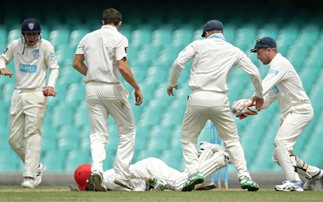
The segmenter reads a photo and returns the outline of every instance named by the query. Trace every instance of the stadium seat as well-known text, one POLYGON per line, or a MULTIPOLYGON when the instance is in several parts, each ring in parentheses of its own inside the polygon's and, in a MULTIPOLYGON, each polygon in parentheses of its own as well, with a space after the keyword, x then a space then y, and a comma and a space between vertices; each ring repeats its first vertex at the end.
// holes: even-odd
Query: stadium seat
POLYGON ((8 39, 7 33, 7 29, 5 27, 1 26, 0 27, 0 50, 4 50, 6 48, 7 42, 7 37, 8 39))
POLYGON ((21 30, 19 29, 13 29, 9 31, 8 35, 8 39, 7 41, 9 45, 12 41, 13 41, 17 39, 20 39, 22 35, 21 34, 21 30))
POLYGON ((56 47, 63 44, 68 44, 70 39, 70 31, 67 27, 63 26, 60 26, 51 31, 49 35, 49 41, 56 47))
POLYGON ((141 28, 136 29, 132 32, 130 46, 139 46, 151 43, 152 33, 149 27, 143 27, 141 28))
POLYGON ((192 42, 193 38, 193 28, 189 27, 185 28, 182 28, 174 30, 173 34, 172 45, 177 46, 184 47, 188 45, 188 44, 192 42))
POLYGON ((80 41, 89 31, 89 30, 84 28, 82 29, 75 29, 71 32, 70 37, 69 45, 73 51, 74 53, 75 51, 77 46, 80 41))
POLYGON ((47 167, 47 171, 50 172, 61 172, 65 170, 65 161, 66 151, 64 150, 51 150, 47 152, 43 158, 43 162, 47 167))
POLYGON ((76 150, 69 152, 66 158, 66 160, 65 171, 70 172, 74 172, 75 169, 80 165, 86 163, 91 163, 91 156, 89 148, 88 150, 76 150))
POLYGON ((15 153, 8 150, 0 150, 0 172, 15 172, 19 166, 20 160, 15 154, 15 153))

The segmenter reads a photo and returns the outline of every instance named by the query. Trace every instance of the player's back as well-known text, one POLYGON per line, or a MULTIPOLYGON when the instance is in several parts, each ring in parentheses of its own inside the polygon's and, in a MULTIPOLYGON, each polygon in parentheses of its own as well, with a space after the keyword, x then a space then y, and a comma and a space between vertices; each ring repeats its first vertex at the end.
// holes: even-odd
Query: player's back
POLYGON ((115 65, 117 48, 122 44, 127 44, 123 46, 127 46, 128 43, 127 40, 123 35, 118 32, 116 28, 112 26, 106 25, 101 28, 86 35, 81 43, 83 46, 84 56, 88 66, 88 71, 86 77, 86 81, 93 81, 111 83, 119 83, 118 73, 116 63, 115 65))

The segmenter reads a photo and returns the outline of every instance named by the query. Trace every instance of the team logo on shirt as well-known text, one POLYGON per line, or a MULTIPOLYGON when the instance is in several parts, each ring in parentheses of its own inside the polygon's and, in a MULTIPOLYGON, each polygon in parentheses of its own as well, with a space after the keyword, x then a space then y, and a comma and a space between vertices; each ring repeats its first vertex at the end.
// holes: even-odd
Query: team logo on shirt
POLYGON ((53 50, 50 54, 50 59, 53 60, 56 58, 55 52, 53 50))
POLYGON ((32 51, 32 54, 34 59, 38 59, 40 55, 40 53, 39 49, 36 49, 32 51))
POLYGON ((8 47, 7 49, 6 47, 2 53, 3 54, 4 54, 8 51, 8 47))

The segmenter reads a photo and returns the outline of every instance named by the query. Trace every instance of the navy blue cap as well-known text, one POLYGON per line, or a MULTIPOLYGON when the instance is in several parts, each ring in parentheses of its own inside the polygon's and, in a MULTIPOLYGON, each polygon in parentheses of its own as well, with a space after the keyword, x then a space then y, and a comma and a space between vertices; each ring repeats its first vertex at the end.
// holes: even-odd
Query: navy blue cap
POLYGON ((41 29, 40 24, 38 20, 34 18, 28 18, 24 20, 22 24, 21 29, 22 34, 27 33, 40 33, 41 31, 41 29))
POLYGON ((209 21, 204 25, 203 32, 201 36, 204 37, 205 37, 206 32, 216 30, 221 30, 221 31, 223 30, 223 26, 222 22, 221 22, 217 20, 211 20, 209 21))
POLYGON ((263 48, 275 48, 277 47, 276 42, 273 38, 269 37, 262 37, 264 38, 257 39, 256 43, 253 49, 251 49, 251 52, 257 52, 258 49, 263 48))

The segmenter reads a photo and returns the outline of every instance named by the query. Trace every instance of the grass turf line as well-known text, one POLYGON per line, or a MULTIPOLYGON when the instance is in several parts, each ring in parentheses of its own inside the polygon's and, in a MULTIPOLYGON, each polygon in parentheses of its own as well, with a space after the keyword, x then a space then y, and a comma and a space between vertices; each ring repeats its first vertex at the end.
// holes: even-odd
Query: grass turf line
POLYGON ((0 186, 0 201, 7 202, 23 202, 27 201, 36 202, 75 202, 89 202, 93 201, 104 202, 114 201, 121 202, 125 201, 151 202, 162 201, 169 202, 173 201, 196 202, 210 201, 223 202, 235 201, 242 202, 251 202, 255 201, 268 202, 291 202, 289 201, 298 202, 321 202, 323 197, 323 189, 311 192, 277 192, 273 190, 261 190, 257 192, 249 192, 241 190, 232 190, 222 191, 218 190, 214 191, 204 191, 182 192, 164 191, 166 192, 85 192, 71 192, 68 186, 40 186, 33 190, 21 188, 20 186, 0 186))

